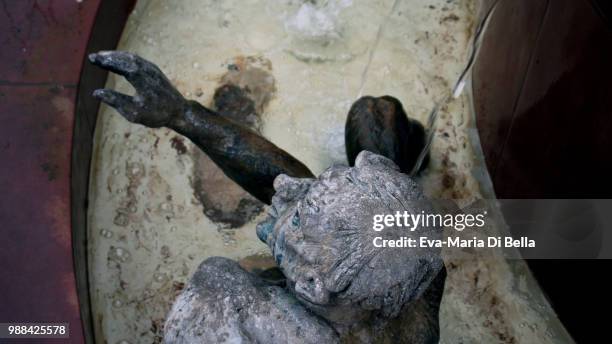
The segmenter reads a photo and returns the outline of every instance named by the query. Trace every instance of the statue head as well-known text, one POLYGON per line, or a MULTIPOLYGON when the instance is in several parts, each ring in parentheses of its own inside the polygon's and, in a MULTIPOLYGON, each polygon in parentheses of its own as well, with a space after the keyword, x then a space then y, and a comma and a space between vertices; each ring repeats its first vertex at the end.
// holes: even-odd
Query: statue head
POLYGON ((438 238, 442 235, 438 227, 418 228, 414 231, 403 228, 387 228, 378 232, 373 230, 373 215, 408 211, 414 214, 431 211, 431 205, 418 186, 409 176, 402 174, 392 160, 363 150, 358 156, 354 167, 331 166, 316 179, 299 179, 280 174, 274 181, 275 193, 268 218, 257 226, 258 237, 269 246, 276 261, 286 277, 288 287, 303 304, 319 315, 336 324, 350 325, 373 315, 378 317, 389 318, 396 316, 403 307, 420 296, 443 266, 439 250, 431 248, 392 248, 375 247, 372 240, 376 237, 395 240, 405 237, 420 237, 438 238))

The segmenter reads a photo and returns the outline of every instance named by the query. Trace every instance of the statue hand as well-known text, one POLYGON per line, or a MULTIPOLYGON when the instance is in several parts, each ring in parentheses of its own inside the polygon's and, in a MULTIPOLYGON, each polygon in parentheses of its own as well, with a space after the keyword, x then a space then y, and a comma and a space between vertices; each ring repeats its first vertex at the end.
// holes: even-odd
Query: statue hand
POLYGON ((136 93, 133 97, 108 89, 97 89, 92 95, 114 108, 130 122, 142 124, 148 127, 157 128, 169 124, 171 120, 181 115, 187 102, 157 66, 150 62, 136 55, 127 52, 117 51, 104 51, 90 54, 89 59, 93 64, 123 76, 134 86, 136 93))

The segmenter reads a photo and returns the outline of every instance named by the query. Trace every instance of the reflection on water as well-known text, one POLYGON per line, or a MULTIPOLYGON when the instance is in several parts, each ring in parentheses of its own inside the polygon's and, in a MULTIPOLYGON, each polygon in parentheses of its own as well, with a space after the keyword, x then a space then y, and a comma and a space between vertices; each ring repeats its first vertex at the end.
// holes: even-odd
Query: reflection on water
MULTIPOLYGON (((134 52, 158 64, 185 96, 212 107, 215 89, 228 81, 252 90, 253 112, 244 122, 318 172, 335 163, 345 163, 344 124, 349 107, 361 95, 391 95, 401 100, 407 113, 425 124, 435 104, 451 90, 468 60, 479 2, 464 0, 188 0, 182 1, 140 0, 126 27, 119 49, 134 52)), ((264 206, 240 189, 187 140, 166 129, 153 130, 129 123, 105 106, 100 110, 90 190, 89 245, 91 290, 96 336, 100 342, 159 342, 167 310, 199 263, 208 256, 224 256, 239 260, 250 270, 270 266, 266 248, 255 236, 255 223, 263 218, 264 206)), ((465 265, 450 263, 449 276, 441 313, 442 338, 461 338, 467 342, 499 341, 500 333, 510 341, 535 332, 544 339, 544 329, 521 328, 507 318, 508 304, 513 303, 512 310, 520 310, 532 302, 515 300, 506 264, 472 261, 465 265), (490 322, 491 307, 501 315, 490 322)), ((433 137, 430 166, 419 181, 429 196, 458 199, 464 204, 480 196, 479 185, 471 173, 475 166, 469 138, 472 123, 470 99, 467 93, 441 105, 433 137)), ((130 93, 130 86, 122 79, 111 77, 108 86, 130 93)), ((522 312, 522 320, 530 324, 542 320, 534 313, 522 312)))

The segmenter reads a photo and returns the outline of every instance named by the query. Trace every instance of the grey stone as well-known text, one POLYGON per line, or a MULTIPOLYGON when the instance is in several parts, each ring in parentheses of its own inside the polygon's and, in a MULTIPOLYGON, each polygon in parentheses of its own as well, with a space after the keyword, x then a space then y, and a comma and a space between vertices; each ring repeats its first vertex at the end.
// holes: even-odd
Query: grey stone
POLYGON ((259 237, 267 243, 286 278, 287 285, 285 289, 265 284, 261 279, 244 271, 234 262, 221 258, 212 258, 204 262, 174 306, 167 320, 165 341, 169 343, 209 342, 266 343, 332 343, 336 342, 359 343, 436 343, 439 335, 438 312, 445 276, 439 250, 431 248, 408 249, 404 248, 375 248, 371 241, 376 236, 396 240, 402 236, 440 238, 440 228, 418 228, 415 232, 390 228, 377 233, 371 228, 374 214, 393 214, 397 211, 430 212, 432 207, 415 182, 406 175, 389 159, 364 151, 357 157, 355 167, 331 166, 317 179, 301 179, 280 175, 274 182, 275 193, 269 216, 257 229, 259 237))
POLYGON ((337 334, 325 321, 313 315, 285 290, 279 287, 267 285, 259 278, 245 271, 235 262, 229 259, 218 257, 213 257, 206 260, 201 264, 185 289, 176 300, 169 314, 165 327, 164 342, 169 344, 221 343, 333 343, 339 342, 337 334))
POLYGON ((405 305, 418 299, 443 267, 438 248, 377 248, 372 244, 373 237, 380 236, 384 239, 398 239, 403 236, 416 238, 426 236, 430 238, 441 238, 441 229, 436 227, 419 228, 412 232, 406 229, 390 228, 377 233, 372 228, 372 217, 377 214, 394 214, 398 211, 431 213, 433 208, 416 183, 406 175, 389 159, 363 150, 357 157, 355 167, 339 166, 330 167, 315 180, 292 178, 282 175, 275 179, 276 193, 272 200, 272 209, 268 219, 258 226, 258 234, 269 245, 276 260, 286 277, 290 290, 310 309, 333 324, 341 333, 359 323, 370 323, 381 328, 387 319, 396 317, 405 305))

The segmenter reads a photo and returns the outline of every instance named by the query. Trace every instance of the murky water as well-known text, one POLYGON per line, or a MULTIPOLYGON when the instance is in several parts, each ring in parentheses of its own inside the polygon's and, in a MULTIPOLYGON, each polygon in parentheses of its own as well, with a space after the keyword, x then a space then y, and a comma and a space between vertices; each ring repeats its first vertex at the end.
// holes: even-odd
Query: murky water
MULTIPOLYGON (((318 173, 334 163, 346 163, 344 147, 344 125, 349 106, 361 95, 391 95, 401 100, 409 115, 425 124, 435 104, 446 98, 468 63, 480 2, 461 0, 223 0, 186 0, 182 1, 140 0, 126 27, 119 49, 134 52, 158 64, 185 96, 210 107, 215 89, 228 81, 253 90, 255 114, 247 123, 318 173)), ((105 106, 100 110, 90 190, 89 238, 90 274, 96 336, 100 342, 158 342, 167 310, 199 263, 208 256, 226 256, 240 261, 247 269, 268 266, 267 248, 256 239, 254 227, 266 208, 235 185, 203 154, 187 140, 166 129, 153 130, 129 123, 105 106)), ((524 342, 525 338, 537 336, 539 342, 553 341, 543 324, 553 315, 549 308, 535 309, 530 299, 523 300, 516 295, 528 295, 530 277, 497 257, 481 260, 476 256, 450 269, 441 315, 443 342, 524 342), (518 315, 528 324, 522 327, 515 320, 518 315), (519 277, 523 279, 521 293, 516 290, 519 277), (492 307, 498 313, 491 322, 492 307)), ((472 149, 474 133, 469 92, 454 97, 440 106, 432 141, 430 166, 419 181, 430 196, 457 199, 462 205, 481 197, 482 178, 476 179, 473 171, 484 168, 472 149)), ((122 79, 111 77, 108 86, 129 93, 131 87, 122 79)))

